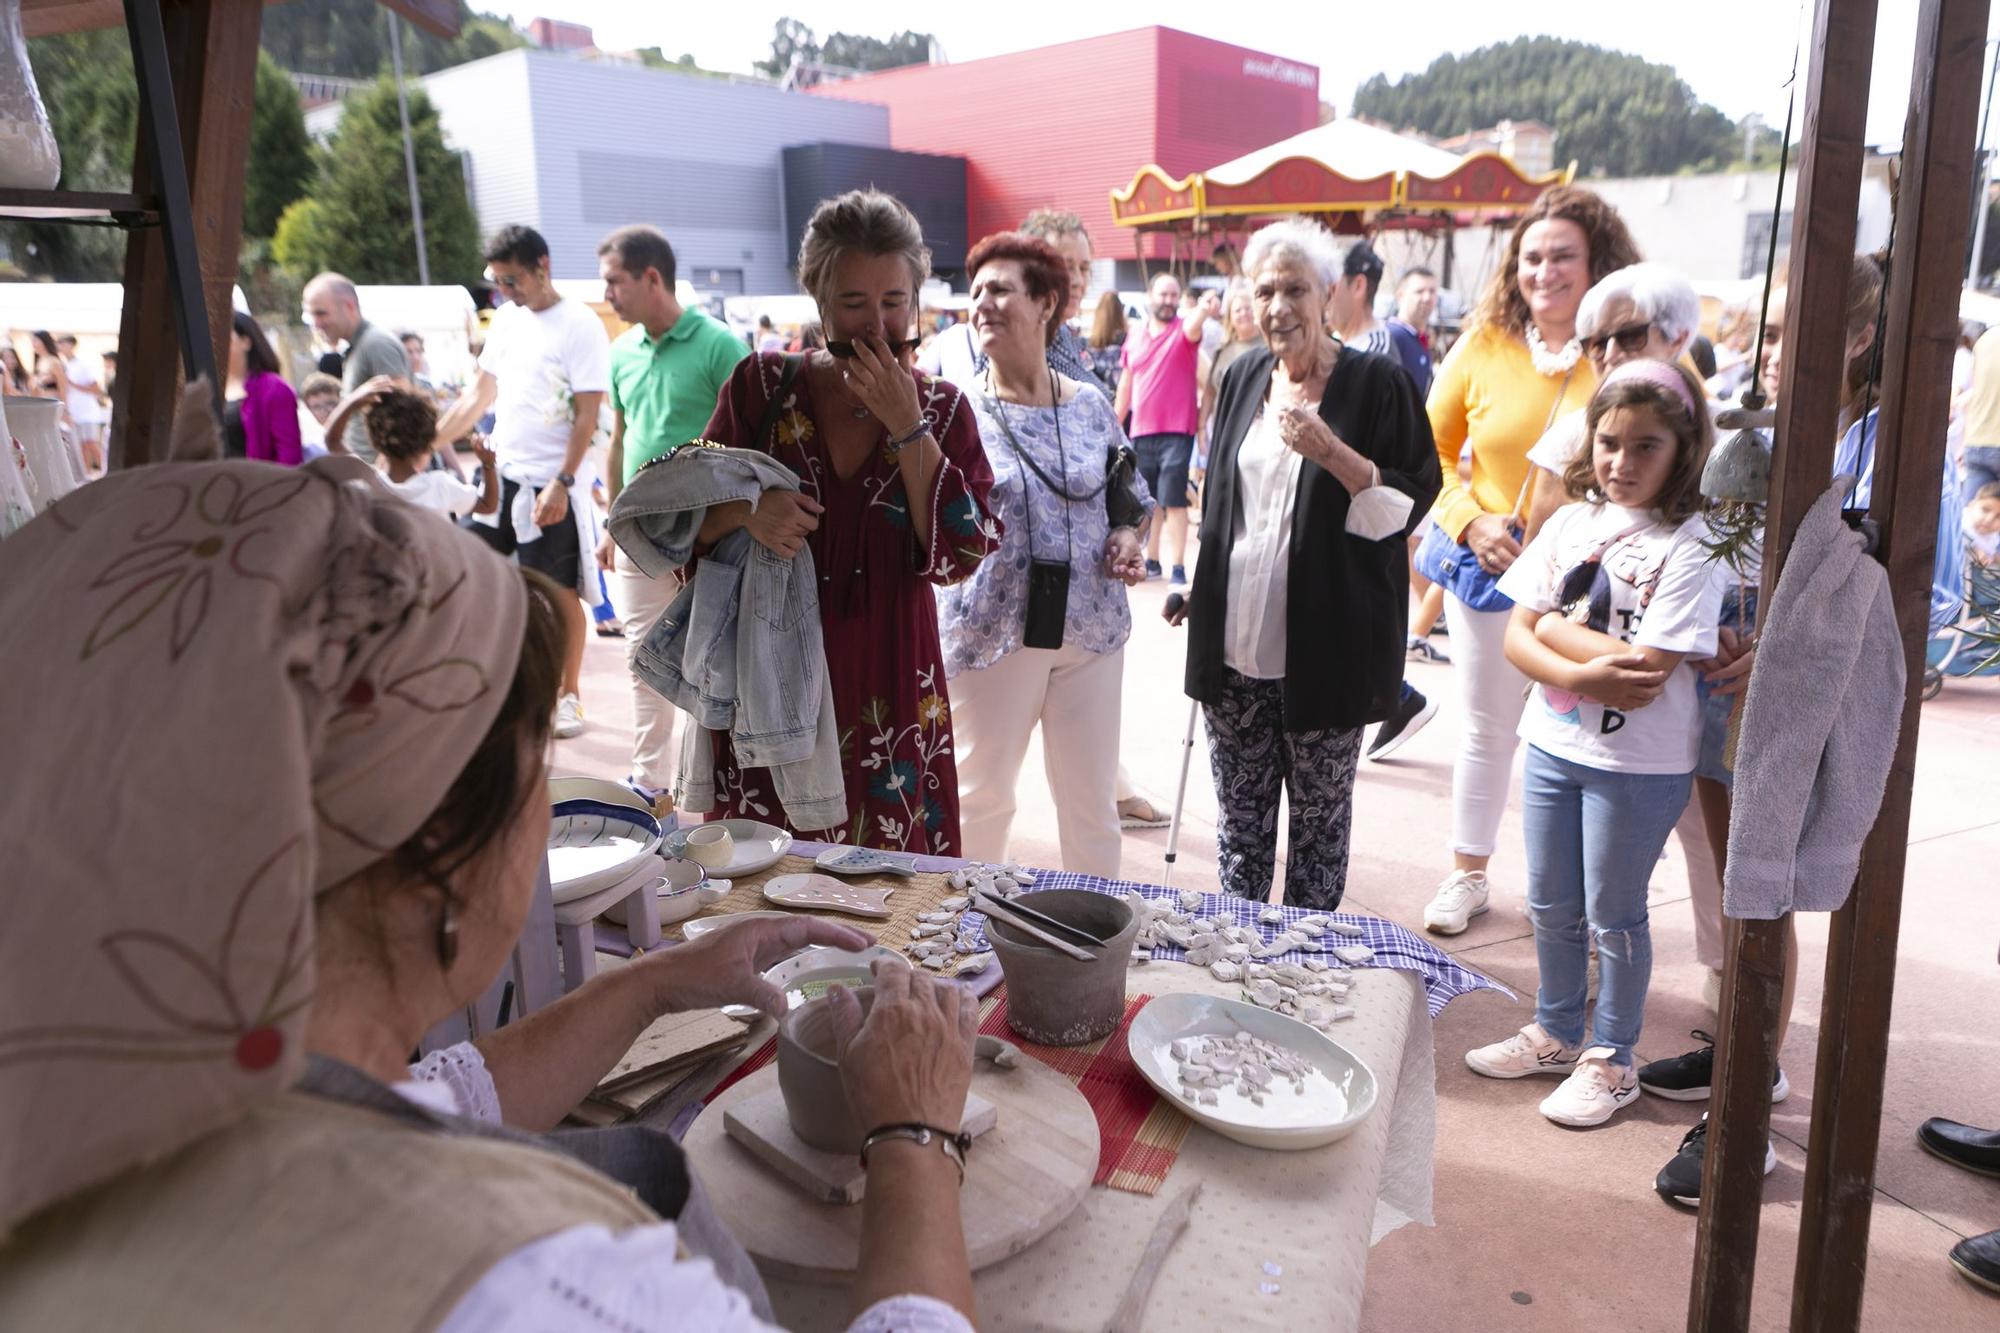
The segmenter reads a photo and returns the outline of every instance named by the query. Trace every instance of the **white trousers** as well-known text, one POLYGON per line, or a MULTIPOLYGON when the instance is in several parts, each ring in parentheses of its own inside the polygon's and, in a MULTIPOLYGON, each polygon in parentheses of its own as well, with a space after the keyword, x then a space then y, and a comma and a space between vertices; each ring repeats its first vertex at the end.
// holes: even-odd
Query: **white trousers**
POLYGON ((1121 712, 1123 649, 1099 655, 1071 644, 1055 650, 1021 648, 987 668, 960 673, 948 684, 959 789, 962 854, 976 860, 1004 862, 1017 803, 1016 790, 1031 735, 1040 724, 1047 780, 1056 806, 1063 869, 1108 878, 1118 877, 1123 842, 1115 803, 1121 712))
POLYGON ((1723 886, 1717 874, 1701 799, 1697 790, 1690 798, 1675 828, 1687 867, 1696 958, 1704 966, 1720 972, 1724 965, 1723 918, 1723 886))
POLYGON ((1443 603, 1449 632, 1452 673, 1457 686, 1461 732, 1453 770, 1452 851, 1468 855, 1492 856, 1510 789, 1520 721, 1529 682, 1504 656, 1504 635, 1512 611, 1478 612, 1470 609, 1448 592, 1443 603))
MULTIPOLYGON (((674 781, 673 737, 678 710, 632 671, 634 721, 632 776, 652 789, 669 789, 674 781)), ((648 630, 678 592, 677 582, 671 576, 655 579, 644 576, 621 550, 615 553, 611 584, 611 598, 625 634, 629 661, 648 630)))

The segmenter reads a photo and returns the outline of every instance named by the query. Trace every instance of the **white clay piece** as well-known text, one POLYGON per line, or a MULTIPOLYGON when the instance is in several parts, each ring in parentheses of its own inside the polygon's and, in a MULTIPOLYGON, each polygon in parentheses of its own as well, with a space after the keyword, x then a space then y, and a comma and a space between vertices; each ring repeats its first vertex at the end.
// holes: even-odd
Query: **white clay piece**
POLYGON ((1217 1105, 1219 1091, 1232 1089, 1260 1107, 1268 1096, 1279 1095, 1287 1085, 1294 1096, 1304 1094, 1304 1078, 1314 1067, 1302 1057, 1241 1030, 1232 1035, 1212 1034, 1174 1040, 1169 1051, 1176 1064, 1181 1098, 1194 1104, 1217 1105))

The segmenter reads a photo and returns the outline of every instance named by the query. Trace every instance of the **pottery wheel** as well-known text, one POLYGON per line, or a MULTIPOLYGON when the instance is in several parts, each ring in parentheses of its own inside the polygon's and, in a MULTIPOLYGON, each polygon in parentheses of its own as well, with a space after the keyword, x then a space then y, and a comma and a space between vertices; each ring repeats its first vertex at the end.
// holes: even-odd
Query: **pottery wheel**
MULTIPOLYGON (((1101 1144, 1094 1112, 1074 1083, 1025 1054, 1015 1070, 1001 1070, 984 1061, 975 1064, 972 1090, 997 1106, 997 1128, 975 1140, 961 1196, 962 1219, 972 1269, 976 1271, 1022 1251, 1060 1224, 1082 1200, 1095 1174, 1101 1144)), ((726 1089, 693 1123, 682 1145, 723 1223, 771 1278, 837 1284, 850 1283, 856 1268, 863 1206, 820 1203, 762 1163, 725 1133, 722 1113, 735 1103, 776 1086, 776 1069, 772 1065, 726 1089)))

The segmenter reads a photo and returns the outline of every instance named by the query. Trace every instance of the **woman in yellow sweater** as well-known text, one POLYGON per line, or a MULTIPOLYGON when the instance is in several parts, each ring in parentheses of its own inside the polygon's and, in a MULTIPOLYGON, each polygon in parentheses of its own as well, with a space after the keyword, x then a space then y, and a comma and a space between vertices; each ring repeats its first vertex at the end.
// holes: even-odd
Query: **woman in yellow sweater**
MULTIPOLYGON (((1640 257, 1617 211, 1588 189, 1561 187, 1546 192, 1519 223, 1472 316, 1470 329, 1448 355, 1429 394, 1428 411, 1445 481, 1431 515, 1445 535, 1467 547, 1493 579, 1504 573, 1521 551, 1517 516, 1530 469, 1526 453, 1557 417, 1588 403, 1597 379, 1575 336, 1576 313, 1588 288, 1640 257), (1456 467, 1462 450, 1470 447, 1470 484, 1460 481, 1456 467)), ((1447 590, 1445 606, 1463 720, 1454 768, 1451 846, 1456 864, 1424 912, 1427 930, 1458 934, 1488 905, 1487 869, 1506 802, 1527 681, 1502 655, 1509 605, 1476 611, 1447 590)))

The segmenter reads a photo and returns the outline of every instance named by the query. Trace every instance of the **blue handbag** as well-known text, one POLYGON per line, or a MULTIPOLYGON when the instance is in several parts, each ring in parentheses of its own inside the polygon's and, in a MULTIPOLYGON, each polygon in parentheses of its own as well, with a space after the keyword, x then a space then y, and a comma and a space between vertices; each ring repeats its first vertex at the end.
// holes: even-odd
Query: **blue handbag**
MULTIPOLYGON (((1497 589, 1498 576, 1486 571, 1469 547, 1452 539, 1433 522, 1412 560, 1416 571, 1454 596, 1470 610, 1488 612, 1510 610, 1514 603, 1497 589)), ((1524 531, 1519 522, 1510 518, 1510 529, 1519 540, 1524 531)))
MULTIPOLYGON (((1491 612, 1510 610, 1515 603, 1496 588, 1499 576, 1486 570, 1468 546, 1454 540, 1433 522, 1413 558, 1413 569, 1451 594, 1472 611, 1491 612)), ((1533 483, 1532 464, 1513 512, 1507 517, 1508 529, 1518 542, 1526 535, 1521 515, 1533 483)), ((1543 432, 1551 428, 1566 398, 1573 366, 1559 389, 1543 432)))

